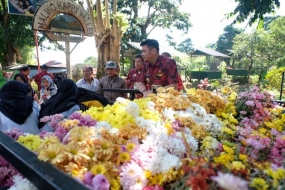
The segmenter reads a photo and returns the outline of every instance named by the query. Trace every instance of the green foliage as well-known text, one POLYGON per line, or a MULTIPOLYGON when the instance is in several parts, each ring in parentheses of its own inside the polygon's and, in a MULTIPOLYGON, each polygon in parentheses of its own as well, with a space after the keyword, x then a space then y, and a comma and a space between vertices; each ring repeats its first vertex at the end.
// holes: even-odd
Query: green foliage
POLYGON ((234 11, 227 16, 230 17, 235 17, 233 24, 234 23, 239 22, 243 22, 247 19, 249 19, 249 25, 252 25, 255 21, 259 20, 263 20, 264 16, 264 14, 269 13, 275 12, 276 8, 280 8, 280 1, 278 0, 261 0, 263 1, 257 0, 235 0, 238 4, 234 11))
POLYGON ((188 38, 186 39, 179 44, 176 48, 178 51, 186 53, 189 53, 193 51, 193 47, 192 49, 193 46, 192 42, 190 38, 188 38))
POLYGON ((231 25, 225 26, 223 34, 219 36, 218 40, 216 44, 217 44, 216 51, 220 52, 227 55, 230 52, 227 50, 232 50, 233 44, 233 39, 234 39, 236 35, 240 34, 242 31, 239 29, 235 28, 231 25))
POLYGON ((233 51, 234 58, 236 59, 235 68, 242 68, 250 70, 252 74, 259 74, 259 82, 261 81, 264 74, 267 70, 273 66, 280 66, 284 65, 285 57, 284 59, 285 51, 285 17, 279 17, 271 22, 268 26, 268 30, 266 31, 262 28, 254 31, 251 33, 244 33, 237 35, 234 40, 233 51))
POLYGON ((281 85, 282 77, 282 73, 285 72, 285 67, 275 68, 277 67, 270 69, 267 73, 265 77, 267 83, 269 88, 272 89, 277 89, 279 90, 281 85))

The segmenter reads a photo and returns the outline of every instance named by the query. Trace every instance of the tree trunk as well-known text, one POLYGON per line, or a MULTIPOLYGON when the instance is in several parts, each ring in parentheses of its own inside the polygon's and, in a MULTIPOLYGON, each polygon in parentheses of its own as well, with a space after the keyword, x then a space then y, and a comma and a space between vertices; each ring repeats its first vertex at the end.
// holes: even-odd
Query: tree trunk
MULTIPOLYGON (((11 64, 16 63, 17 53, 18 53, 17 49, 13 46, 13 43, 11 39, 6 39, 6 46, 7 48, 5 52, 3 67, 4 66, 13 65, 11 64)), ((4 31, 7 31, 9 24, 10 17, 7 10, 5 10, 3 18, 3 25, 4 31)))
POLYGON ((7 44, 6 46, 7 48, 5 53, 4 62, 4 66, 10 65, 14 65, 12 64, 16 63, 17 55, 18 52, 13 45, 11 40, 8 40, 6 44, 7 44))
POLYGON ((258 83, 260 83, 262 79, 263 70, 261 70, 259 76, 258 83))
MULTIPOLYGON (((97 76, 96 76, 98 79, 106 75, 105 66, 106 66, 106 62, 111 61, 113 61, 117 63, 118 69, 118 75, 120 72, 120 46, 116 44, 114 40, 112 39, 116 38, 111 35, 100 45, 102 46, 97 46, 98 60, 97 72, 97 76)), ((97 45, 100 42, 96 42, 97 45)))

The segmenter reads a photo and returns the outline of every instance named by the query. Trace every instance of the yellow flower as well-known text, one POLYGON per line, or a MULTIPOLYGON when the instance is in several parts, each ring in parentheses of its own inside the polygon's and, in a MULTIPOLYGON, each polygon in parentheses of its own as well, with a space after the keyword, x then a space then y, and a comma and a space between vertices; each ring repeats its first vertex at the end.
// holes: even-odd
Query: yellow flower
POLYGON ((144 173, 145 176, 148 180, 152 175, 151 171, 147 170, 145 170, 144 173))
POLYGON ((257 190, 266 190, 270 187, 269 186, 264 179, 260 178, 254 178, 250 184, 250 187, 253 187, 257 190))
POLYGON ((219 156, 214 158, 214 161, 217 163, 223 164, 223 165, 227 166, 234 160, 234 156, 229 154, 223 153, 222 152, 219 156))
POLYGON ((27 134, 29 135, 23 136, 21 135, 18 139, 17 141, 21 144, 27 148, 32 151, 37 151, 40 145, 41 141, 39 136, 31 134, 27 134))
POLYGON ((128 143, 126 146, 126 148, 130 153, 136 146, 136 144, 132 143, 128 143))
POLYGON ((245 154, 239 154, 239 159, 243 161, 244 162, 248 161, 247 160, 247 155, 245 154))
POLYGON ((236 120, 231 114, 229 117, 229 121, 235 124, 238 124, 237 118, 236 120))
POLYGON ((265 173, 272 177, 273 179, 273 186, 276 187, 278 186, 280 180, 284 179, 285 177, 285 170, 281 168, 279 168, 275 171, 270 168, 270 169, 265 170, 265 173))
POLYGON ((65 153, 67 156, 69 160, 70 161, 74 160, 75 161, 81 161, 91 159, 84 153, 84 149, 81 148, 72 143, 69 143, 69 144, 65 146, 65 151, 66 149, 65 153))
POLYGON ((234 154, 234 150, 226 145, 223 145, 223 147, 224 151, 230 154, 234 154))
POLYGON ((232 164, 232 169, 239 170, 245 169, 246 168, 244 164, 242 162, 238 161, 233 161, 232 164))
POLYGON ((111 179, 110 182, 110 189, 113 190, 120 190, 121 188, 120 184, 119 184, 118 180, 114 179, 111 179))
POLYGON ((106 167, 102 164, 97 164, 99 165, 95 165, 91 168, 90 172, 95 175, 100 174, 105 174, 107 171, 106 167))
POLYGON ((222 131, 230 135, 233 135, 234 133, 235 132, 230 129, 231 128, 226 127, 222 127, 222 131))
POLYGON ((161 185, 163 181, 163 175, 162 174, 158 174, 150 178, 150 183, 153 185, 161 185))
POLYGON ((120 162, 127 162, 131 160, 130 154, 127 152, 123 152, 121 153, 120 153, 118 157, 119 157, 120 162))
POLYGON ((59 143, 59 140, 57 136, 53 135, 48 135, 50 136, 46 136, 42 139, 41 140, 41 144, 39 148, 45 148, 50 144, 55 144, 59 143))
POLYGON ((48 161, 53 164, 58 164, 64 161, 65 157, 66 156, 62 153, 63 151, 63 146, 60 144, 51 144, 45 149, 41 149, 39 152, 38 159, 46 162, 47 161, 48 161))

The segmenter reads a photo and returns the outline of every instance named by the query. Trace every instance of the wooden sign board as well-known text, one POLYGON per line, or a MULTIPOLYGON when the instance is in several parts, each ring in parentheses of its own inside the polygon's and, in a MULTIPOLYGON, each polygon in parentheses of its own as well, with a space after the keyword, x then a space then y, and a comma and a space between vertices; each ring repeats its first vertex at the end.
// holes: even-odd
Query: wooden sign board
POLYGON ((58 41, 71 42, 78 43, 82 42, 86 39, 85 37, 73 36, 61 34, 54 33, 48 32, 46 34, 49 39, 53 41, 58 41))
MULTIPOLYGON (((34 17, 33 25, 33 29, 42 31, 59 32, 57 31, 53 31, 51 27, 50 26, 52 22, 55 18, 61 14, 66 14, 71 16, 75 18, 78 20, 82 27, 82 31, 80 33, 81 35, 92 36, 93 34, 93 25, 88 13, 79 5, 69 0, 49 0, 49 1, 43 4, 37 11, 34 17)), ((61 29, 62 34, 63 33, 67 33, 72 34, 72 30, 67 30, 61 29)), ((79 34, 77 29, 77 31, 73 31, 76 33, 74 34, 79 34)))

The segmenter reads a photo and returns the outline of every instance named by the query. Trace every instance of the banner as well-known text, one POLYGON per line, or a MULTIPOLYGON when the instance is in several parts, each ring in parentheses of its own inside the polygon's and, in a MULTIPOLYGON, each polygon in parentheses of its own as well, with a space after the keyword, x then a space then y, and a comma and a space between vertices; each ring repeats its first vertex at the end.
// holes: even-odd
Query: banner
POLYGON ((8 13, 11 14, 27 16, 29 16, 33 17, 38 8, 46 2, 49 0, 8 0, 8 13))

